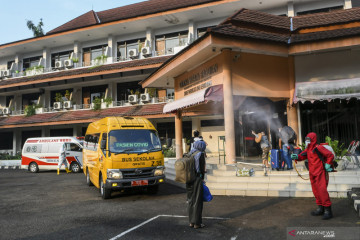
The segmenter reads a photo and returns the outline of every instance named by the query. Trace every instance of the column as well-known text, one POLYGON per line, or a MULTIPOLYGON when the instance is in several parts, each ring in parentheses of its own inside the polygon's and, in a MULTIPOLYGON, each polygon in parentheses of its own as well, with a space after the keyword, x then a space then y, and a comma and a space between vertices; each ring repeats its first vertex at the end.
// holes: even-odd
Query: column
POLYGON ((350 0, 344 0, 344 9, 351 9, 352 7, 352 1, 350 0))
POLYGON ((193 20, 189 21, 188 32, 189 30, 188 37, 188 44, 191 44, 197 37, 195 25, 193 21, 191 21, 193 20))
POLYGON ((299 140, 300 136, 299 134, 298 115, 298 111, 296 105, 297 104, 293 104, 293 97, 295 93, 295 81, 296 83, 295 76, 295 71, 294 58, 295 57, 291 56, 288 58, 289 74, 289 99, 287 102, 287 114, 288 126, 290 126, 296 133, 298 137, 297 141, 299 144, 299 140))
POLYGON ((16 54, 15 59, 15 69, 12 70, 16 71, 22 71, 22 56, 20 54, 16 54))
POLYGON ((81 51, 82 53, 81 47, 81 43, 80 43, 77 41, 75 41, 74 44, 74 51, 73 58, 77 58, 78 59, 78 63, 81 67, 81 64, 83 60, 82 61, 82 56, 81 51))
POLYGON ((40 64, 44 66, 45 69, 50 68, 51 68, 51 57, 50 50, 48 48, 44 48, 46 49, 43 49, 43 53, 42 57, 43 59, 41 63, 40 64))
POLYGON ((226 144, 225 148, 226 152, 226 164, 232 164, 236 162, 235 139, 235 132, 234 113, 233 104, 232 81, 232 64, 231 49, 222 49, 223 65, 223 84, 224 106, 224 111, 225 133, 225 138, 226 144))
POLYGON ((73 128, 73 137, 80 137, 82 133, 82 129, 81 125, 75 125, 73 128))
POLYGON ((149 45, 150 48, 152 53, 153 53, 153 56, 155 56, 155 37, 151 28, 147 28, 146 31, 146 41, 148 41, 149 45))
POLYGON ((178 159, 182 158, 183 154, 182 141, 183 136, 182 121, 181 111, 177 111, 175 117, 175 135, 176 153, 176 159, 178 159))
POLYGON ((45 90, 45 93, 43 94, 44 102, 44 108, 48 108, 52 107, 51 104, 51 92, 49 90, 45 90))
POLYGON ((198 130, 200 133, 201 131, 200 119, 197 117, 193 117, 192 120, 192 133, 196 130, 198 130))
POLYGON ((17 135, 18 129, 14 129, 13 132, 13 146, 12 153, 13 151, 13 156, 16 155, 17 150, 16 145, 17 145, 17 141, 19 141, 19 139, 17 139, 17 135))
POLYGON ((108 38, 108 52, 104 54, 108 56, 108 63, 110 63, 115 62, 116 54, 116 43, 115 38, 111 35, 109 35, 108 38))
POLYGON ((293 2, 288 2, 288 14, 287 12, 288 17, 294 17, 295 15, 294 6, 293 2))

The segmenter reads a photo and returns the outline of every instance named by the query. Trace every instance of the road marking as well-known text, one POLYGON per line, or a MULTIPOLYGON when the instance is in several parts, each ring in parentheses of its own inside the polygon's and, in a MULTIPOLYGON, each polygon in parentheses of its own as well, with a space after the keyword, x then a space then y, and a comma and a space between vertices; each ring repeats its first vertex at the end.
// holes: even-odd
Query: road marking
MULTIPOLYGON (((182 218, 186 218, 189 216, 173 215, 158 215, 154 217, 146 221, 145 221, 138 225, 128 230, 123 232, 116 236, 108 240, 114 240, 118 239, 123 236, 130 232, 131 232, 152 221, 160 217, 167 217, 182 218)), ((231 218, 212 217, 202 217, 205 219, 222 220, 227 220, 231 218)))

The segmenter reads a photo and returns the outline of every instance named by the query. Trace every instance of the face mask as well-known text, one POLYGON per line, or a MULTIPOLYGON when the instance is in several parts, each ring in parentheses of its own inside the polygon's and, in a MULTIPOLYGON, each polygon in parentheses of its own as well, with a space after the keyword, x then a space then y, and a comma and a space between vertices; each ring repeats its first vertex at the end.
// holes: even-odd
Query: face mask
POLYGON ((305 148, 307 148, 310 143, 309 139, 308 141, 307 139, 305 142, 305 148))

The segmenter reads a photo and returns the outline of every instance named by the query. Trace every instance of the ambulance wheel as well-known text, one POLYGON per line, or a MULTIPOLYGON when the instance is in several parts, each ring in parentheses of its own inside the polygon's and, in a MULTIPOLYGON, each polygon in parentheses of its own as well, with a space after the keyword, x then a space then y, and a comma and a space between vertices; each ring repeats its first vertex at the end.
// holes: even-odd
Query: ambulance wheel
POLYGON ((88 186, 93 186, 93 183, 91 182, 89 172, 87 168, 86 173, 86 182, 88 186))
POLYGON ((147 192, 150 194, 156 194, 159 190, 159 185, 153 185, 155 186, 151 186, 147 187, 147 192))
POLYGON ((71 162, 70 169, 73 173, 78 173, 80 170, 80 166, 77 162, 73 162, 72 164, 71 162))
POLYGON ((101 196, 103 199, 107 199, 111 198, 111 189, 107 189, 105 188, 105 184, 103 182, 103 178, 101 174, 100 177, 100 192, 101 196))
POLYGON ((29 171, 33 173, 37 173, 39 170, 38 166, 35 162, 31 162, 33 163, 30 163, 29 167, 29 171))

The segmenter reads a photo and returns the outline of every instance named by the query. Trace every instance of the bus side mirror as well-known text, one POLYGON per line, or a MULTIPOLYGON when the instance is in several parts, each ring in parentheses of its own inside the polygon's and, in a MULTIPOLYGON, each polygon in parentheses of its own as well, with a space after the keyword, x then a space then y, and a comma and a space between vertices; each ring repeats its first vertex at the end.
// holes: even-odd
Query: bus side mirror
POLYGON ((101 140, 100 147, 101 149, 105 149, 106 147, 106 140, 101 140))

